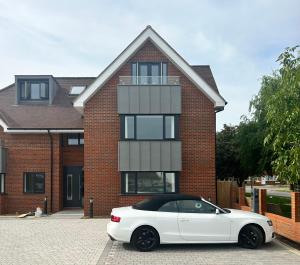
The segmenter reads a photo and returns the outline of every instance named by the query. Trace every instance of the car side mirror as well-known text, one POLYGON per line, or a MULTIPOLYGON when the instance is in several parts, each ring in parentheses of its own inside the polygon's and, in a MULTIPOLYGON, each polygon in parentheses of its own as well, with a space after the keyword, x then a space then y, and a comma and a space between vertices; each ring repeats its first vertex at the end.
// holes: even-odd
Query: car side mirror
POLYGON ((217 208, 215 213, 218 214, 216 215, 220 214, 220 210, 218 209, 217 208))

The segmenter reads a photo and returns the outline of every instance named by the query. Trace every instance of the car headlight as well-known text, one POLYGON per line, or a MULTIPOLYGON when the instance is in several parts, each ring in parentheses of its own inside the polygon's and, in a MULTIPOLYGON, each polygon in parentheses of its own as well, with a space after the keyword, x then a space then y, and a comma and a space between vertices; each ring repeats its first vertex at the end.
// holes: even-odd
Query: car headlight
POLYGON ((268 220, 267 222, 269 226, 273 226, 273 224, 271 220, 268 220))

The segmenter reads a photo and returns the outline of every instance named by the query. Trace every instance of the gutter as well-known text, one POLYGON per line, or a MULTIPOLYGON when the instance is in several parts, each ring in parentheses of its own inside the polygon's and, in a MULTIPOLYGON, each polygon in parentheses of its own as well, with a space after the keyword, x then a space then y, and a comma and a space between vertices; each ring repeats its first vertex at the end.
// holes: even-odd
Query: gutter
POLYGON ((48 130, 48 134, 50 143, 50 211, 52 214, 53 204, 53 138, 50 130, 48 130))
POLYGON ((45 134, 52 133, 84 133, 84 130, 82 129, 33 129, 27 128, 29 129, 19 128, 21 129, 15 128, 8 128, 3 130, 5 131, 3 132, 12 133, 18 133, 22 134, 31 133, 37 133, 41 134, 41 133, 45 134))

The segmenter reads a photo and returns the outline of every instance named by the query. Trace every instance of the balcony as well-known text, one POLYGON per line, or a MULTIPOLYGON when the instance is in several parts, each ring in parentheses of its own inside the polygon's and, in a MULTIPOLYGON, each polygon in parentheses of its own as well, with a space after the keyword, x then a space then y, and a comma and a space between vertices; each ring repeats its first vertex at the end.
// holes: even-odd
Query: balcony
POLYGON ((154 76, 119 76, 118 95, 118 114, 181 114, 181 87, 179 83, 179 77, 171 76, 156 77, 154 76))
POLYGON ((180 85, 180 77, 178 76, 119 76, 119 85, 126 85, 124 86, 133 85, 180 85))

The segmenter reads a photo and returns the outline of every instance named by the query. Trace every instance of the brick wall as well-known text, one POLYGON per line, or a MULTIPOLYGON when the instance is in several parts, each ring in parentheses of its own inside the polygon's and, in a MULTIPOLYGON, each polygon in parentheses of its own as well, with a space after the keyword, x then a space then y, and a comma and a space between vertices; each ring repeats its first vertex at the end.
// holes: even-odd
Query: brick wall
MULTIPOLYGON (((94 209, 95 215, 108 215, 113 207, 131 204, 143 198, 143 196, 120 196, 120 174, 118 171, 118 142, 120 137, 119 118, 117 111, 117 86, 119 76, 126 76, 131 75, 130 68, 130 62, 137 61, 168 61, 168 60, 149 40, 87 103, 84 112, 84 120, 85 140, 84 153, 86 154, 84 158, 85 180, 85 214, 87 214, 88 204, 88 197, 94 197, 94 209)), ((180 80, 182 88, 182 113, 180 117, 180 138, 182 142, 182 170, 179 183, 180 192, 201 195, 207 198, 210 197, 214 202, 216 197, 215 190, 215 114, 213 105, 204 94, 198 89, 169 61, 168 76, 180 76, 180 80)))
MULTIPOLYGON (((259 213, 264 215, 271 219, 274 227, 274 231, 278 234, 296 242, 300 243, 300 192, 291 192, 291 210, 292 218, 289 218, 272 213, 267 212, 267 203, 266 199, 267 191, 266 189, 259 189, 259 213)), ((246 211, 251 211, 251 207, 240 204, 237 208, 246 211)), ((241 197, 245 194, 245 190, 240 188, 239 192, 241 197)))
MULTIPOLYGON (((0 139, 4 140, 4 146, 8 148, 8 152, 6 180, 5 190, 7 195, 5 199, 6 203, 6 213, 23 213, 33 210, 37 207, 43 207, 43 201, 45 196, 47 196, 49 201, 48 209, 50 210, 51 193, 50 184, 50 142, 48 134, 8 134, 3 132, 1 127, 0 135, 0 139), (23 191, 23 172, 45 172, 45 194, 25 194, 23 191)), ((60 145, 59 135, 53 135, 53 200, 53 211, 58 211, 61 207, 61 168, 60 145)))

